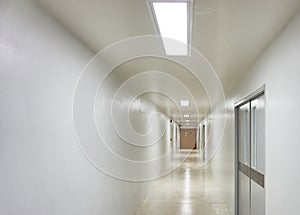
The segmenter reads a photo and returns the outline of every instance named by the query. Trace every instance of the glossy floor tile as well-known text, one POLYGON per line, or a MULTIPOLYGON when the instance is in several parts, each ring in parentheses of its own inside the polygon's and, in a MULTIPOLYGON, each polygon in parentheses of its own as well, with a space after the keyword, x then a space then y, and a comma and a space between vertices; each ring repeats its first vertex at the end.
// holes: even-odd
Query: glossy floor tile
POLYGON ((141 206, 136 210, 136 215, 230 215, 229 211, 212 177, 210 170, 206 167, 201 165, 199 153, 193 151, 188 158, 175 171, 168 175, 157 180, 153 188, 141 206))

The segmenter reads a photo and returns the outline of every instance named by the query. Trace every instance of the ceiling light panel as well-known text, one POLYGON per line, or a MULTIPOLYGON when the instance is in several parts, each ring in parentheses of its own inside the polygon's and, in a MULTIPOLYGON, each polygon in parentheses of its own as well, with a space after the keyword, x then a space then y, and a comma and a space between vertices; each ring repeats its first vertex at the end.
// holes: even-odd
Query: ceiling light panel
POLYGON ((189 106, 190 102, 189 100, 182 100, 184 99, 180 100, 180 106, 185 107, 189 106))
POLYGON ((150 4, 153 18, 155 23, 157 32, 160 34, 165 52, 166 55, 184 56, 188 56, 190 51, 189 47, 191 39, 191 5, 192 5, 190 1, 162 1, 150 0, 150 4))

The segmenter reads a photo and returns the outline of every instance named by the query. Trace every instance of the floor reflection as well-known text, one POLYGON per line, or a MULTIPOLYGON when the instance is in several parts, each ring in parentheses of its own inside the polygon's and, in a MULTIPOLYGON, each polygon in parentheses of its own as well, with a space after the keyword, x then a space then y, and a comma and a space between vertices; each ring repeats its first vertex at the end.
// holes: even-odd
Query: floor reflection
POLYGON ((136 215, 204 215, 228 215, 230 214, 225 203, 224 202, 218 189, 212 178, 210 170, 207 167, 199 165, 200 157, 197 152, 193 152, 185 161, 184 163, 172 173, 156 181, 152 190, 141 206, 136 210, 136 215))

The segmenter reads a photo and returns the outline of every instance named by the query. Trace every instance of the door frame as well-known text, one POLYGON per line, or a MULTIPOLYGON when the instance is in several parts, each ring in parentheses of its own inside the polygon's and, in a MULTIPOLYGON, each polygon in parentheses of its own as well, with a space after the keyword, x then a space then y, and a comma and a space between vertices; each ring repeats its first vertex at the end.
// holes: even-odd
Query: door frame
POLYGON ((201 133, 202 131, 201 138, 201 146, 200 150, 202 150, 201 155, 202 153, 203 160, 204 162, 206 158, 205 157, 205 153, 206 149, 205 151, 206 145, 206 125, 204 122, 201 126, 200 124, 201 128, 201 133))
MULTIPOLYGON (((234 153, 235 159, 234 165, 235 165, 235 192, 235 204, 234 208, 235 210, 234 215, 239 215, 239 144, 238 140, 239 136, 238 129, 239 131, 238 124, 238 108, 243 105, 263 95, 266 96, 266 88, 265 83, 264 85, 247 96, 240 100, 234 103, 234 121, 235 125, 234 128, 235 132, 234 136, 235 140, 235 149, 234 153)), ((266 154, 265 156, 265 161, 266 159, 266 154)), ((263 176, 266 178, 266 175, 263 176)), ((265 98, 265 102, 266 104, 266 100, 265 98)), ((250 110, 251 112, 251 108, 250 106, 250 110)), ((251 162, 250 160, 250 164, 251 166, 251 162)), ((266 190, 266 186, 264 186, 265 188, 266 190)))

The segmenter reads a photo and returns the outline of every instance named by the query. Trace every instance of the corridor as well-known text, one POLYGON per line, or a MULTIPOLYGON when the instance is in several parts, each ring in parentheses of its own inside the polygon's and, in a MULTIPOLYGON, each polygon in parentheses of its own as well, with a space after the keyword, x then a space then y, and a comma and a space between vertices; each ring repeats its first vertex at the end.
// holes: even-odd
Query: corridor
POLYGON ((162 215, 160 214, 169 215, 228 215, 230 214, 226 205, 216 184, 213 179, 211 170, 206 166, 202 164, 202 158, 197 151, 193 151, 179 167, 171 173, 157 180, 153 188, 150 192, 141 206, 137 210, 136 215, 162 215))
POLYGON ((300 0, 0 0, 0 215, 299 215, 300 174, 297 170, 300 163, 300 110, 300 0), (189 150, 194 150, 189 156, 189 150))

